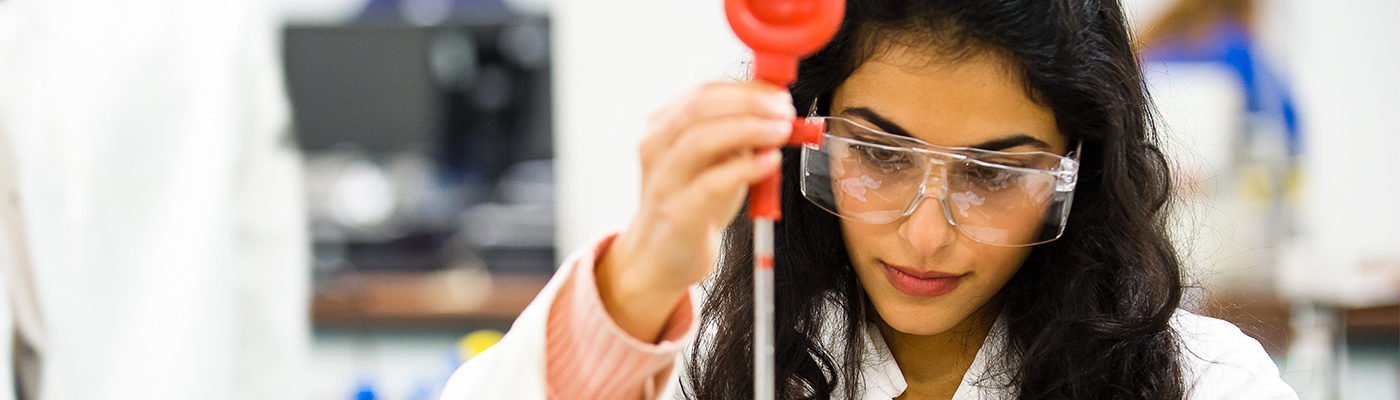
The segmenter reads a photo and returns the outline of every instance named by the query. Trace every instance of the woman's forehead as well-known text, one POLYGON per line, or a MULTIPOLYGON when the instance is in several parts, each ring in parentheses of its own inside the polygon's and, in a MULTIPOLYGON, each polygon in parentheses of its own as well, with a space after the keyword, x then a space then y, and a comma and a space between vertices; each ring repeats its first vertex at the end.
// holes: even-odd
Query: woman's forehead
POLYGON ((1010 134, 1030 135, 1052 145, 1050 151, 1064 153, 1068 141, 1058 130, 1052 110, 1034 101, 1029 95, 1016 69, 1002 57, 990 52, 982 52, 944 61, 908 49, 884 51, 863 63, 833 92, 830 113, 872 122, 862 114, 875 114, 902 128, 914 137, 936 145, 953 147, 970 145, 1010 134), (851 113, 854 108, 864 112, 851 113))

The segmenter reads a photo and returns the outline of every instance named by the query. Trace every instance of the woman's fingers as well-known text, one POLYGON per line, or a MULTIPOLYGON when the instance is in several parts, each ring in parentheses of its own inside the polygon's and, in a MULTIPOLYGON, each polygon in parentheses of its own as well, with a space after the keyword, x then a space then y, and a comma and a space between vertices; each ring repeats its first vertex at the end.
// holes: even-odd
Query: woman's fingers
POLYGON ((773 85, 761 83, 713 83, 701 87, 690 94, 669 104, 651 115, 646 124, 647 136, 642 140, 641 150, 643 171, 647 169, 678 140, 689 126, 708 120, 732 116, 744 116, 791 119, 795 114, 789 93, 773 85))
POLYGON ((642 197, 638 213, 620 240, 612 260, 626 260, 642 278, 660 287, 682 287, 700 280, 711 271, 715 250, 714 235, 736 215, 749 185, 776 171, 780 161, 778 148, 790 137, 794 112, 788 93, 774 86, 765 84, 720 83, 703 87, 655 114, 648 123, 648 132, 640 148, 642 163, 642 197))
POLYGON ((707 225, 712 228, 719 228, 735 217, 749 186, 759 181, 769 174, 775 172, 781 162, 780 151, 775 148, 758 152, 735 156, 707 169, 677 196, 672 198, 671 207, 680 207, 675 212, 687 211, 695 215, 705 216, 707 225))
POLYGON ((777 148, 785 143, 791 132, 792 127, 790 119, 783 119, 748 117, 731 117, 722 119, 704 121, 687 129, 654 167, 658 171, 663 171, 670 176, 681 177, 692 177, 697 176, 714 164, 738 154, 752 153, 757 150, 777 148))
POLYGON ((657 190, 654 186, 646 189, 648 193, 636 218, 623 235, 618 240, 619 246, 611 252, 617 260, 630 260, 624 263, 639 268, 632 276, 657 288, 684 287, 702 280, 712 272, 717 248, 716 233, 737 215, 748 186, 759 181, 780 164, 779 150, 773 149, 736 155, 707 169, 700 175, 671 190, 657 190))
POLYGON ((775 171, 780 161, 778 148, 788 139, 795 113, 787 92, 773 85, 748 83, 709 84, 658 111, 647 121, 647 132, 639 149, 642 167, 642 197, 636 217, 598 262, 596 280, 605 307, 624 330, 644 340, 652 340, 675 302, 688 286, 701 281, 713 271, 717 248, 717 233, 737 214, 747 187, 775 171))

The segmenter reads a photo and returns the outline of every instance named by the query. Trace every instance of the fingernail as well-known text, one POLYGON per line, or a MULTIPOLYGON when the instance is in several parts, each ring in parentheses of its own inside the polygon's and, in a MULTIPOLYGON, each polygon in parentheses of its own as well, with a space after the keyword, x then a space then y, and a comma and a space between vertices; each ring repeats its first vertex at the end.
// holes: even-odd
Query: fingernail
POLYGON ((781 161, 781 151, 774 149, 769 150, 765 150, 761 156, 761 160, 764 165, 778 165, 781 161))
POLYGON ((766 130, 775 134, 782 134, 786 135, 791 133, 792 129, 792 122, 787 120, 770 120, 765 123, 766 124, 765 128, 766 130))
POLYGON ((795 109, 792 103, 791 95, 787 91, 782 91, 777 93, 769 103, 772 110, 776 115, 785 116, 790 116, 795 115, 795 109))

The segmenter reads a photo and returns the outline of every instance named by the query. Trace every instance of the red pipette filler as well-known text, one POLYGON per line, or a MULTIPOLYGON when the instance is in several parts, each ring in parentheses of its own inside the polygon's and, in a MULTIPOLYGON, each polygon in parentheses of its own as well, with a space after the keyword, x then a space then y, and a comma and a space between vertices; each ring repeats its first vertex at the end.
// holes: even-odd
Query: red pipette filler
MULTIPOLYGON (((754 51, 754 78, 785 88, 795 80, 799 59, 819 50, 832 38, 839 27, 844 13, 844 0, 725 0, 727 19, 738 37, 754 51)), ((781 192, 780 173, 774 170, 764 180, 750 187, 748 208, 750 217, 754 222, 754 311, 754 380, 755 399, 772 400, 775 395, 774 327, 773 312, 774 298, 773 279, 773 223, 781 217, 779 196, 781 192)), ((788 146, 798 146, 821 143, 823 129, 819 122, 796 118, 788 146)))

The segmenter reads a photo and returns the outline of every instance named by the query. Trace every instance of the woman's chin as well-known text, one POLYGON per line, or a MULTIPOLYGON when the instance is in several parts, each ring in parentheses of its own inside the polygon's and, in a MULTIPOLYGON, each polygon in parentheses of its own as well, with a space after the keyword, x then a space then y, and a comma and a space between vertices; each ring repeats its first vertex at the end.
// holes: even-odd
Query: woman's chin
MULTIPOLYGON (((960 319, 941 312, 926 310, 905 310, 897 306, 891 313, 881 312, 881 318, 889 328, 907 335, 927 336, 936 335, 946 332, 958 325, 960 319)), ((877 306, 877 311, 881 308, 877 306)))

